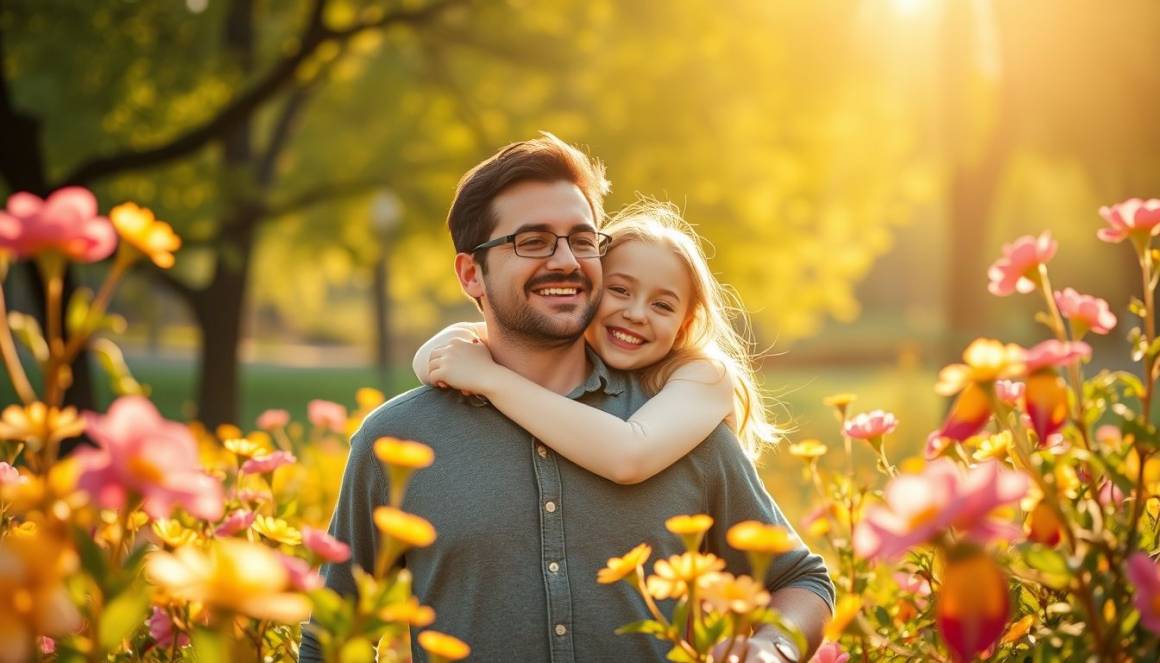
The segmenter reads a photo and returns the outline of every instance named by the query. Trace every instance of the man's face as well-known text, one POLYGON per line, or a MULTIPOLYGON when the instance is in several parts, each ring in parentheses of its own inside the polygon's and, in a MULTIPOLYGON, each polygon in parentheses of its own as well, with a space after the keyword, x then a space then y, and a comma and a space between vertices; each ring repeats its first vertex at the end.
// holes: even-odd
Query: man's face
MULTIPOLYGON (((566 240, 560 239, 553 255, 545 258, 529 258, 516 255, 510 243, 488 249, 486 274, 482 276, 485 295, 483 305, 491 310, 493 320, 507 335, 538 345, 566 345, 580 338, 595 314, 602 291, 602 274, 600 258, 575 258, 566 240)), ((596 229, 592 211, 580 189, 568 180, 549 183, 529 181, 514 185, 494 199, 493 208, 498 223, 489 239, 529 230, 544 230, 563 236, 577 231, 596 229)))

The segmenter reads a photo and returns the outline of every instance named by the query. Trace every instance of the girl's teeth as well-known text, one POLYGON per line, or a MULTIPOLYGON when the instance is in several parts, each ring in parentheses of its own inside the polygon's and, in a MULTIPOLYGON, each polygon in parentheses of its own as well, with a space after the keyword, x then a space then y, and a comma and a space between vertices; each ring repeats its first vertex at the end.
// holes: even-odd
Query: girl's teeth
POLYGON ((625 334, 618 331, 612 330, 611 333, 614 337, 621 341, 636 345, 643 343, 643 340, 636 337, 625 334))

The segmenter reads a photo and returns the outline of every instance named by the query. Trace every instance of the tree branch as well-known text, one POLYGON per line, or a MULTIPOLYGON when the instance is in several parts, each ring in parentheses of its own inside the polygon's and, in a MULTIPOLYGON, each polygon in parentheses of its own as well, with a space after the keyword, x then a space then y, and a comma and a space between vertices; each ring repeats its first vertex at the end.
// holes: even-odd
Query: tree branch
POLYGON ((273 217, 279 216, 303 210, 312 206, 341 199, 361 195, 379 188, 388 186, 388 181, 381 177, 372 177, 364 179, 359 179, 342 182, 336 182, 303 191, 292 197, 279 203, 268 205, 262 210, 263 215, 273 217))
POLYGON ((326 0, 316 0, 296 50, 277 63, 249 89, 238 96, 202 125, 193 128, 163 145, 142 150, 128 150, 120 153, 94 158, 78 166, 52 189, 69 184, 84 184, 100 178, 165 162, 193 152, 203 147, 252 115, 291 80, 299 65, 312 55, 321 43, 328 40, 346 40, 364 30, 402 23, 417 24, 429 23, 451 7, 467 4, 470 0, 442 0, 422 8, 390 12, 376 20, 358 23, 340 30, 334 30, 324 27, 323 16, 326 0))
POLYGON ((297 119, 301 115, 312 91, 311 87, 302 86, 295 89, 284 105, 275 123, 266 146, 258 161, 256 179, 260 190, 265 191, 272 184, 276 170, 278 158, 288 142, 297 119))

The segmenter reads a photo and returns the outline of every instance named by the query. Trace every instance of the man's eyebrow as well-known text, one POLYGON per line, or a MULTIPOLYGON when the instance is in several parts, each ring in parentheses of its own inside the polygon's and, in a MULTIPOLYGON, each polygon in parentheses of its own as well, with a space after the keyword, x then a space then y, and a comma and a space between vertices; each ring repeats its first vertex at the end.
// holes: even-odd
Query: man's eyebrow
MULTIPOLYGON (((634 277, 624 273, 618 272, 615 272, 605 275, 605 280, 617 277, 635 284, 639 283, 639 280, 634 277)), ((678 301, 681 301, 680 296, 674 291, 664 288, 659 288, 658 290, 660 294, 669 296, 678 301)))
MULTIPOLYGON (((545 231, 554 232, 553 228, 547 224, 543 223, 538 223, 534 224, 525 224, 518 227, 512 234, 530 231, 545 231)), ((581 231, 587 231, 596 232, 597 230, 594 226, 588 223, 578 223, 569 230, 569 234, 581 231)))

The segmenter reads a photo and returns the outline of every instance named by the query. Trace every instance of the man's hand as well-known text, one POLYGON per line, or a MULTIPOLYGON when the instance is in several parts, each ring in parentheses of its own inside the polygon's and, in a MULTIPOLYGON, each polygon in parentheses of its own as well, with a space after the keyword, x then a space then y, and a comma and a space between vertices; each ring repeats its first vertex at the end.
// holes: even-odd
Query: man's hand
POLYGON ((730 649, 730 641, 726 641, 716 646, 711 653, 713 663, 789 663, 786 658, 780 655, 774 647, 773 642, 759 636, 748 638, 737 638, 730 649))

